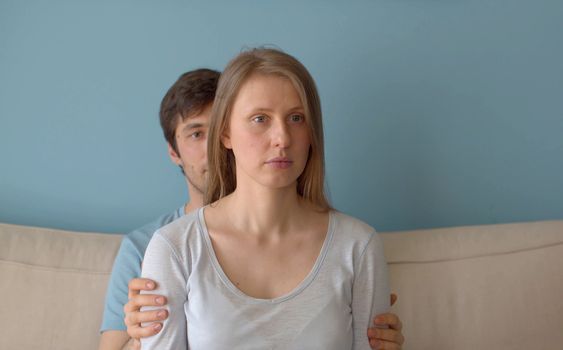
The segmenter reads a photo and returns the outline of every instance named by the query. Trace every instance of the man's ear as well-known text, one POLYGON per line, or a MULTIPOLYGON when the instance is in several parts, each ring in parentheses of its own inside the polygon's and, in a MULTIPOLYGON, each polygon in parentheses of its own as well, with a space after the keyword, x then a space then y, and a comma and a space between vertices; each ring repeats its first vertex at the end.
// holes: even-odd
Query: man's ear
POLYGON ((168 153, 172 162, 177 165, 180 166, 184 165, 183 164, 182 160, 179 155, 178 152, 176 152, 170 143, 167 143, 168 151, 168 153))

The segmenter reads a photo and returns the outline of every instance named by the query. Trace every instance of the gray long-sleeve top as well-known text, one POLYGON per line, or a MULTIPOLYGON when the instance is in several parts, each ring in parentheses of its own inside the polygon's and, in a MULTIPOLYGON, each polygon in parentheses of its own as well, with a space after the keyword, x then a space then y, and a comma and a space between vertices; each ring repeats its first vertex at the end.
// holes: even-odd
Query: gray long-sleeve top
POLYGON ((150 293, 167 296, 169 315, 161 332, 154 336, 142 339, 142 349, 189 349, 193 350, 224 349, 335 349, 370 349, 366 331, 375 315, 389 310, 389 292, 386 262, 383 255, 382 242, 373 228, 356 219, 336 211, 330 211, 328 231, 320 253, 310 273, 294 290, 284 296, 273 299, 257 299, 244 294, 226 276, 216 258, 205 224, 202 208, 175 221, 157 231, 147 247, 143 264, 142 277, 158 280, 158 289, 150 293))

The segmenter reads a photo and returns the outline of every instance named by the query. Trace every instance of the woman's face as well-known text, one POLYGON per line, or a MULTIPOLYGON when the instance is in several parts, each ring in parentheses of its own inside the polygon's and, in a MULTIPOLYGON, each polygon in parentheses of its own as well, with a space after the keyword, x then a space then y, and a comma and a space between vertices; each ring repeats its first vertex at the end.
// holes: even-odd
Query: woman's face
POLYGON ((297 178, 302 174, 307 162, 310 145, 309 128, 305 120, 304 107, 296 90, 288 79, 275 75, 253 74, 242 85, 237 95, 229 119, 228 128, 222 136, 223 145, 233 151, 236 160, 237 188, 246 183, 254 185, 256 184, 270 188, 282 188, 290 186, 295 186, 297 178))

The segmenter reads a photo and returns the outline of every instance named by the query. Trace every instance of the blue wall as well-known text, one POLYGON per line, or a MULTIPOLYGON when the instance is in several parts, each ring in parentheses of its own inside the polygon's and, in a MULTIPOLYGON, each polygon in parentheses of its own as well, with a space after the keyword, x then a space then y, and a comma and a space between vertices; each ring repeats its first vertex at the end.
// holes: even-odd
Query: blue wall
POLYGON ((0 11, 0 222, 106 232, 125 232, 181 205, 186 199, 185 185, 176 167, 170 164, 157 119, 158 106, 166 90, 183 71, 204 66, 220 69, 243 47, 272 43, 297 57, 308 67, 318 83, 324 110, 327 151, 327 173, 332 201, 337 208, 360 217, 380 230, 390 230, 563 218, 563 2, 542 0, 440 1, 436 0, 302 1, 79 1, 1 0, 0 11))

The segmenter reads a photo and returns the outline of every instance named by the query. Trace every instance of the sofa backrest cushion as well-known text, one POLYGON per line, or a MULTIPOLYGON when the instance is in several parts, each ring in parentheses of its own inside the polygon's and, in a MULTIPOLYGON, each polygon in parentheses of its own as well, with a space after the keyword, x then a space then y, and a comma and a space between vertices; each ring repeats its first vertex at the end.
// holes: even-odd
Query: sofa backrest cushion
POLYGON ((2 284, 0 291, 1 308, 0 327, 4 336, 0 337, 0 349, 96 349, 99 341, 99 329, 107 284, 113 261, 123 236, 119 235, 74 232, 5 224, 0 224, 0 280, 2 284))
POLYGON ((515 349, 519 348, 548 349, 560 348, 563 343, 563 220, 527 223, 462 227, 389 233, 382 233, 386 256, 389 266, 391 290, 399 294, 398 302, 392 309, 403 321, 406 340, 404 349, 515 349))
MULTIPOLYGON (((392 310, 399 314, 404 324, 405 349, 510 349, 519 348, 560 349, 563 339, 563 221, 447 228, 382 234, 390 273, 391 289, 399 294, 399 300, 392 310)), ((75 232, 4 224, 0 224, 0 301, 0 328, 5 336, 0 337, 0 349, 97 349, 105 293, 109 274, 122 237, 118 235, 75 232)))

